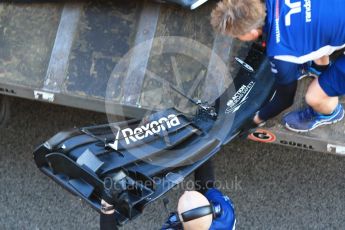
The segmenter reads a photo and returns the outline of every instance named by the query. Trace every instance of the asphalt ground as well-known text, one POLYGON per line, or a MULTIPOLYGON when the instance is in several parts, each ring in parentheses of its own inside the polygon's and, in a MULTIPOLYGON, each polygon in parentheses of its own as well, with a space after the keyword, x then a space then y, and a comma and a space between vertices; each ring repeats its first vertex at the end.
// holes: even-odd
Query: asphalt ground
MULTIPOLYGON (((242 140, 238 140, 225 147, 215 157, 217 181, 223 192, 230 196, 235 205, 238 224, 236 229, 344 229, 345 217, 344 174, 345 170, 345 158, 336 156, 273 145, 263 144, 242 140)), ((36 167, 33 161, 32 154, 34 148, 60 130, 68 129, 74 126, 81 126, 106 122, 105 116, 101 114, 35 102, 16 99, 12 101, 12 116, 8 126, 0 131, 0 229, 98 229, 99 223, 99 214, 71 195, 41 173, 36 167)), ((167 214, 160 200, 146 208, 143 215, 123 227, 123 229, 159 229, 167 214)), ((183 185, 167 194, 170 200, 169 209, 174 210, 177 199, 184 189, 191 189, 192 183, 187 180, 183 185)))

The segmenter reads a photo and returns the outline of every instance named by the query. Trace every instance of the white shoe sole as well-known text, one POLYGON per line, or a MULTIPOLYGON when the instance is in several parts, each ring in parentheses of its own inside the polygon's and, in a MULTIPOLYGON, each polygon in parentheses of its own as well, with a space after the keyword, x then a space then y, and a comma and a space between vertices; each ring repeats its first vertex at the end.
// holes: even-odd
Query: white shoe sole
POLYGON ((317 79, 319 76, 315 74, 309 73, 310 74, 306 74, 301 76, 297 79, 298 81, 308 77, 311 78, 317 79))

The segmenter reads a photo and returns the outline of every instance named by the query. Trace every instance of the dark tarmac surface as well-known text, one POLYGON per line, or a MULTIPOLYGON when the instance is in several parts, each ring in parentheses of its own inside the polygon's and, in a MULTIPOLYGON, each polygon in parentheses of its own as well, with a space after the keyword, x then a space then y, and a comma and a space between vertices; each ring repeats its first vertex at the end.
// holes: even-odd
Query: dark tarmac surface
MULTIPOLYGON (((344 229, 345 217, 345 199, 343 182, 345 178, 345 158, 341 157, 272 145, 268 145, 245 141, 237 141, 226 147, 216 155, 215 161, 218 183, 224 192, 231 197, 235 204, 238 224, 236 229, 344 229)), ((41 173, 36 167, 32 158, 32 152, 35 147, 59 131, 73 127, 107 122, 105 116, 100 114, 24 100, 14 99, 12 105, 12 117, 6 129, 0 130, 0 229, 98 229, 99 215, 90 208, 68 193, 41 173)), ((123 229, 159 229, 166 216, 161 199, 147 208, 141 217, 126 225, 123 229)), ((169 193, 171 211, 175 206, 177 197, 183 190, 191 187, 191 182, 186 182, 179 188, 169 193)))

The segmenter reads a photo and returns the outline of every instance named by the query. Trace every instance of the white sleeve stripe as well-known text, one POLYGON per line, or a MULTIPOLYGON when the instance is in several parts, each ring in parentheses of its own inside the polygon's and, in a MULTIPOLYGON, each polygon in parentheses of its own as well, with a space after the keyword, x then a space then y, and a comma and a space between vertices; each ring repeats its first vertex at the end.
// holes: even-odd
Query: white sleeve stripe
POLYGON ((303 56, 298 57, 294 56, 286 55, 280 55, 274 56, 275 59, 285 61, 294 63, 301 64, 305 63, 309 61, 315 60, 324 56, 332 54, 334 51, 339 50, 343 48, 345 48, 345 44, 341 46, 328 46, 330 45, 321 48, 318 50, 303 56))

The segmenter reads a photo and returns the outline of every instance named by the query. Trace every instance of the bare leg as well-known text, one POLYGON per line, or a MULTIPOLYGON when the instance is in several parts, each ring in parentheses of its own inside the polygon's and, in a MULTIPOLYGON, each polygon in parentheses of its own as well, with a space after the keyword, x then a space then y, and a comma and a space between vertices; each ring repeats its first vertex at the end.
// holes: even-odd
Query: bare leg
POLYGON ((314 63, 318 65, 328 65, 330 62, 329 56, 324 56, 318 59, 314 60, 314 63))
POLYGON ((306 100, 307 104, 313 108, 316 112, 327 115, 332 114, 339 102, 339 98, 337 97, 329 97, 323 90, 320 86, 317 78, 311 84, 308 89, 306 96, 306 100))

